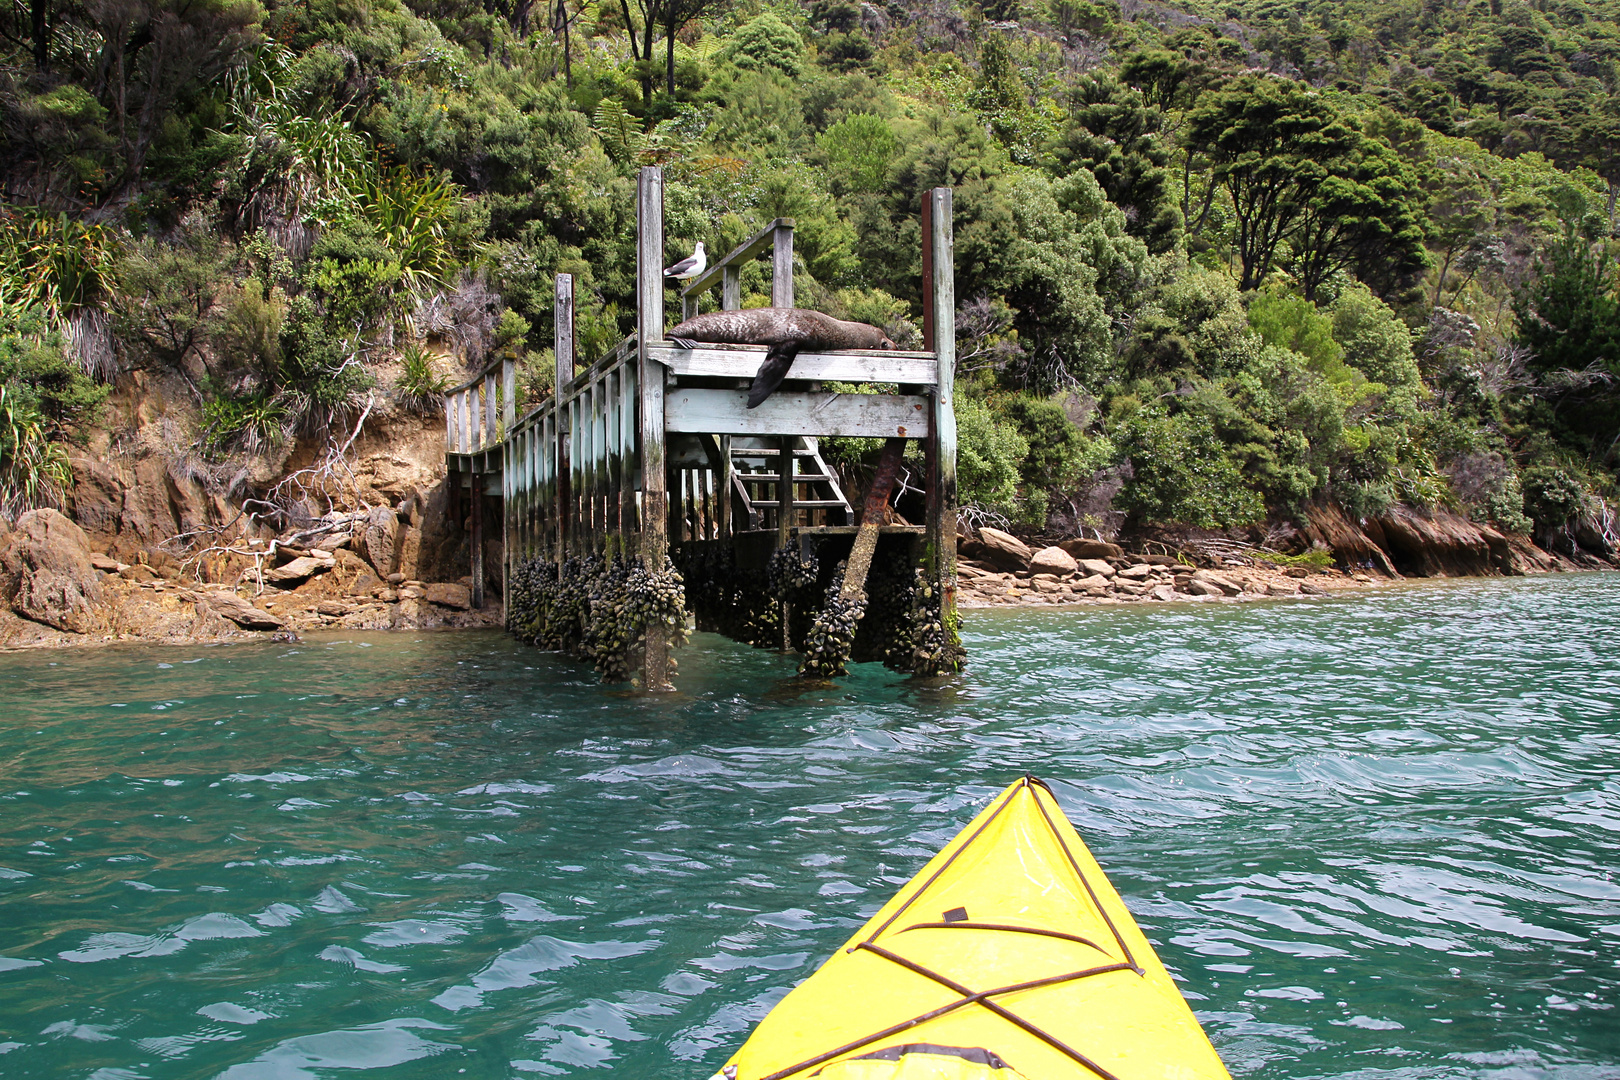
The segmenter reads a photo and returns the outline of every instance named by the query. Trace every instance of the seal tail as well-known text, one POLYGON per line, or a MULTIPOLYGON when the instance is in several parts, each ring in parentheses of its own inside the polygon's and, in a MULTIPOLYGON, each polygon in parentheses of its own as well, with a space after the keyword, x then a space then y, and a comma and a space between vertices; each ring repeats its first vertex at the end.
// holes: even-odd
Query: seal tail
POLYGON ((752 384, 746 408, 754 409, 771 395, 785 379, 800 347, 799 342, 786 342, 772 345, 752 384))

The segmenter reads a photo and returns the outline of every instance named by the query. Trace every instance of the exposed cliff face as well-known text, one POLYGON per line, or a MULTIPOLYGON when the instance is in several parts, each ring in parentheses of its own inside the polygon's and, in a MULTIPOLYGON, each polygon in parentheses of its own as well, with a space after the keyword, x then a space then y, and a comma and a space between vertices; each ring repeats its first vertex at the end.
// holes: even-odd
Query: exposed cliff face
POLYGON ((1424 512, 1400 505, 1377 517, 1353 519, 1337 504, 1312 505, 1306 509, 1307 524, 1297 531, 1296 544, 1302 548, 1319 545, 1332 551, 1338 561, 1347 568, 1375 571, 1391 577, 1409 576, 1426 577, 1516 575, 1572 568, 1570 562, 1536 547, 1527 537, 1509 536, 1444 508, 1424 512))
POLYGON ((181 379, 134 372, 110 401, 106 426, 72 459, 73 485, 66 514, 41 510, 0 528, 0 647, 123 638, 164 641, 211 640, 325 626, 372 628, 497 624, 501 556, 498 538, 486 548, 488 610, 468 611, 469 554, 464 525, 465 506, 445 484, 443 420, 399 411, 379 396, 338 467, 321 470, 326 442, 298 440, 271 453, 223 464, 206 462, 192 449, 197 423, 192 392, 181 379))

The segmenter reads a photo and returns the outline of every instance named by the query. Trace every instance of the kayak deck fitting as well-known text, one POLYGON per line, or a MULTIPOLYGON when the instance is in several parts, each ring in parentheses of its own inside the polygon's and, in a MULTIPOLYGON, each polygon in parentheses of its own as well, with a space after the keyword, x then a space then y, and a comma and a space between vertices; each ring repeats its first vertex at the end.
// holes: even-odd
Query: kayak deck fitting
POLYGON ((1027 776, 1010 785, 821 967, 773 1008, 719 1075, 724 1080, 773 1080, 817 1076, 827 1080, 915 1077, 999 1080, 1087 1077, 1105 1080, 1228 1080, 1228 1075, 1168 973, 1044 783, 1027 776))

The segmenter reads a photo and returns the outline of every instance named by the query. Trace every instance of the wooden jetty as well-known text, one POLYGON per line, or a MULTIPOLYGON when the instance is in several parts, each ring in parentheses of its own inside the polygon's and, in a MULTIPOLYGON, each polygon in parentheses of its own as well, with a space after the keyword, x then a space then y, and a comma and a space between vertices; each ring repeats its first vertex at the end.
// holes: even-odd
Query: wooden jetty
MULTIPOLYGON (((556 275, 555 393, 518 416, 514 364, 502 361, 446 394, 447 462, 451 486, 466 502, 475 604, 482 605, 484 534, 490 523, 501 529, 507 625, 531 640, 593 658, 610 678, 639 673, 645 689, 670 688, 672 641, 683 637, 689 610, 699 625, 763 645, 802 648, 836 560, 847 557, 857 528, 854 511, 817 442, 832 436, 916 440, 922 455, 923 522, 881 526, 886 603, 875 604, 863 621, 865 652, 905 670, 952 671, 960 662, 955 606, 956 560, 955 424, 952 401, 955 343, 951 189, 935 188, 922 196, 924 351, 843 351, 798 354, 785 384, 755 410, 746 409, 747 389, 765 354, 764 346, 703 344, 684 349, 666 337, 663 186, 661 169, 646 166, 637 177, 637 331, 582 370, 575 370, 573 278, 556 275), (498 520, 486 522, 487 510, 498 502, 498 520)), ((739 308, 741 269, 757 256, 771 258, 772 306, 793 307, 792 220, 777 220, 684 287, 682 312, 695 315, 701 295, 718 285, 723 309, 739 308)))

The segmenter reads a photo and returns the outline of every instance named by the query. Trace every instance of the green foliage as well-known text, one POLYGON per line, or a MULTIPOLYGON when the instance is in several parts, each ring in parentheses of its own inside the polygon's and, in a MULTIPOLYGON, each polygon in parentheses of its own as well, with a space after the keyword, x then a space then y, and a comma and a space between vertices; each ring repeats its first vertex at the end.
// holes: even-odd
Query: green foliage
POLYGON ((1525 513, 1531 520, 1539 533, 1546 534, 1562 529, 1587 510, 1590 504, 1590 496, 1585 485, 1565 468, 1555 465, 1537 465, 1524 470, 1521 476, 1525 513))
POLYGON ((352 194, 364 218, 387 249, 405 287, 415 290, 443 281, 454 260, 448 235, 460 196, 457 186, 442 178, 416 175, 403 166, 391 169, 363 172, 352 194))
POLYGON ((1019 463, 1020 481, 1025 491, 1053 492, 1071 490, 1080 483, 1089 463, 1088 440, 1059 402, 1020 394, 999 402, 1001 414, 1015 424, 1029 448, 1019 463))
POLYGON ((1149 105, 1145 93, 1124 85, 1108 74, 1084 76, 1070 91, 1070 117, 1047 151, 1047 168, 1060 177, 1082 167, 1091 170, 1110 202, 1126 213, 1128 232, 1143 239, 1151 252, 1159 253, 1173 249, 1182 241, 1182 213, 1175 196, 1168 166, 1170 153, 1161 136, 1163 113, 1149 105))
POLYGON ((61 324, 73 313, 105 299, 112 265, 119 249, 115 232, 104 224, 86 224, 65 214, 50 215, 36 211, 15 212, 8 210, 0 214, 0 274, 13 301, 40 308, 51 323, 61 324))
POLYGON ((829 185, 835 194, 874 194, 883 190, 890 164, 898 153, 899 144, 887 121, 870 113, 856 113, 840 120, 826 129, 817 140, 817 146, 826 163, 829 185))
POLYGON ((1329 307, 1332 338, 1342 348, 1344 361, 1369 380, 1387 387, 1391 392, 1409 396, 1416 394, 1421 386, 1421 377, 1413 350, 1412 334, 1391 308, 1377 297, 1364 285, 1356 283, 1343 289, 1329 307))
POLYGON ((64 448, 49 439, 47 419, 31 404, 19 398, 10 385, 0 384, 0 516, 12 518, 26 511, 48 506, 60 506, 71 481, 71 471, 64 448))
POLYGON ((218 234, 191 220, 176 241, 167 244, 148 237, 126 248, 113 266, 115 329, 124 340, 139 344, 141 351, 162 364, 177 366, 192 362, 211 332, 210 318, 219 297, 231 288, 230 271, 234 253, 218 234))
POLYGON ((1265 507, 1261 495, 1246 483, 1240 467, 1227 453, 1209 418, 1185 414, 1171 415, 1158 407, 1143 407, 1131 414, 1116 432, 1114 438, 1133 470, 1118 499, 1123 510, 1143 521, 1179 522, 1206 529, 1246 525, 1264 517, 1265 507))
POLYGON ((1296 555, 1268 552, 1257 556, 1261 560, 1282 567, 1302 567, 1312 569, 1323 569, 1333 565, 1335 560, 1332 551, 1319 548, 1313 548, 1296 555))
POLYGON ((741 27, 732 38, 724 55, 741 68, 752 71, 775 70, 793 78, 800 74, 804 50, 803 40, 796 31, 774 13, 765 11, 741 27))
POLYGON ((264 393, 242 397, 222 396, 210 398, 203 403, 200 447, 207 456, 218 459, 234 453, 256 454, 282 444, 288 436, 288 415, 275 397, 264 393))
POLYGON ((431 413, 442 405, 444 392, 451 386, 450 379, 435 368, 433 354, 415 341, 404 344, 400 352, 401 371, 396 379, 394 388, 402 406, 409 410, 421 413, 431 413))
POLYGON ((81 368, 64 354, 60 333, 41 333, 37 317, 19 327, 18 332, 0 336, 0 385, 7 387, 17 408, 26 408, 37 417, 47 439, 58 440, 79 434, 99 421, 102 407, 112 388, 98 383, 84 374, 81 368))
POLYGON ((283 361, 275 374, 276 401, 293 429, 323 436, 360 407, 360 395, 375 384, 375 377, 356 353, 354 344, 334 332, 306 295, 294 299, 279 339, 283 361))
POLYGON ((1000 417, 986 401, 964 395, 955 400, 958 435, 957 471, 959 496, 963 505, 1013 521, 1027 520, 1027 509, 1020 501, 1018 489, 1021 462, 1029 452, 1029 445, 1015 425, 1000 417))
POLYGON ((1249 323, 1267 344, 1291 350, 1305 358, 1312 370, 1333 382, 1348 383, 1355 379, 1355 373, 1346 366, 1344 348, 1334 337, 1332 320, 1307 299, 1277 291, 1267 291, 1258 294, 1251 300, 1248 311, 1249 323))
MULTIPOLYGON (((1508 528, 1527 528, 1532 503, 1546 535, 1569 494, 1548 468, 1594 490, 1614 490, 1620 457, 1620 292, 1615 273, 1620 1, 1396 5, 1383 0, 1171 0, 1146 19, 1107 0, 997 0, 962 11, 820 0, 802 8, 643 1, 582 8, 561 34, 500 5, 319 1, 260 9, 220 2, 66 6, 50 0, 46 56, 35 57, 27 4, 0 16, 0 140, 9 206, 0 217, 0 312, 7 393, 40 417, 49 446, 94 424, 102 391, 77 371, 110 378, 125 362, 172 369, 204 389, 211 455, 270 443, 280 428, 318 434, 359 410, 388 342, 436 334, 462 355, 518 359, 529 401, 549 392, 552 275, 575 275, 579 364, 601 357, 634 325, 634 169, 664 167, 668 256, 702 238, 717 256, 777 216, 794 217, 799 302, 881 327, 902 346, 920 347, 920 193, 938 184, 953 187, 964 490, 981 511, 1039 525, 1046 504, 1075 506, 1093 476, 1125 456, 1134 474, 1116 504, 1137 518, 1236 523, 1325 496, 1372 515, 1400 501, 1449 503, 1508 528)), ((437 384, 418 358, 391 390, 427 409, 437 384)), ((745 303, 765 302, 768 276, 762 261, 743 270, 745 303)))

